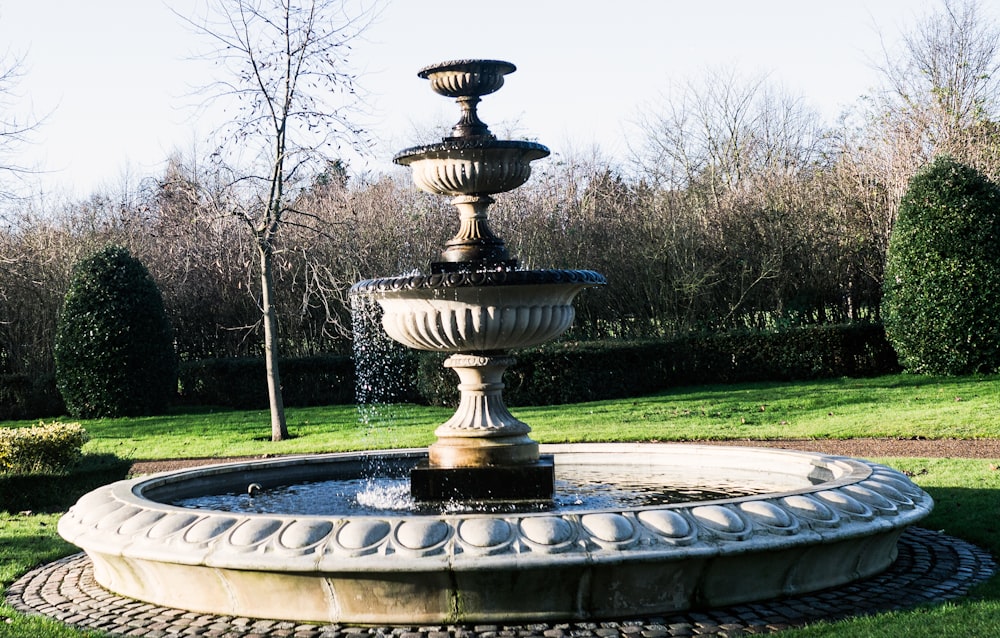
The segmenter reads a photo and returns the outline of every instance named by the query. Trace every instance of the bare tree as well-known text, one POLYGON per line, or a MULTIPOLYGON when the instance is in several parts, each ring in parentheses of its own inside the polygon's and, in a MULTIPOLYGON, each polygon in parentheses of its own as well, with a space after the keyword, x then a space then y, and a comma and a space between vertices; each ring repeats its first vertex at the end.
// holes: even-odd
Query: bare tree
POLYGON ((709 69, 699 78, 679 82, 671 86, 660 101, 639 111, 636 123, 642 134, 635 137, 640 141, 633 152, 638 174, 664 188, 704 190, 708 206, 720 201, 724 194, 763 172, 793 174, 816 160, 821 132, 816 115, 801 98, 777 86, 764 75, 744 77, 734 69, 709 69))
POLYGON ((961 150, 969 133, 984 120, 996 115, 1000 100, 1000 27, 988 21, 978 0, 943 0, 940 10, 926 17, 902 37, 902 49, 897 58, 886 51, 886 61, 879 66, 885 82, 883 98, 887 105, 893 107, 911 135, 921 142, 917 150, 929 155, 941 152, 955 153, 961 150))
MULTIPOLYGON (((25 74, 25 58, 9 51, 0 56, 0 171, 13 179, 21 179, 38 171, 14 159, 18 150, 31 141, 31 136, 43 122, 45 118, 37 118, 30 114, 19 113, 21 97, 18 92, 18 86, 25 74)), ((0 197, 7 199, 13 197, 14 191, 0 186, 0 197)))
POLYGON ((228 187, 221 192, 216 205, 241 221, 254 239, 258 255, 262 320, 273 441, 288 437, 278 366, 278 318, 275 309, 274 262, 280 228, 289 225, 310 225, 311 215, 293 206, 299 192, 334 158, 341 143, 359 145, 362 131, 352 124, 361 106, 354 74, 348 64, 352 41, 359 37, 375 17, 373 9, 349 5, 339 0, 213 0, 209 16, 200 21, 187 20, 216 47, 208 56, 220 66, 224 76, 205 90, 207 103, 232 102, 238 110, 224 132, 219 150, 214 156, 222 172, 229 174, 228 187))
POLYGON ((806 220, 802 215, 816 207, 805 205, 797 193, 805 188, 823 157, 824 132, 814 111, 799 97, 772 83, 765 74, 745 77, 733 69, 709 69, 703 76, 673 84, 662 100, 639 111, 637 122, 641 132, 633 152, 635 174, 650 187, 640 192, 649 209, 648 236, 660 239, 649 246, 647 261, 661 264, 660 289, 648 295, 658 301, 672 299, 676 325, 689 329, 711 323, 732 324, 758 306, 779 315, 784 311, 781 290, 789 291, 795 255, 808 249, 797 229, 817 220, 806 220))
POLYGON ((948 154, 995 177, 1000 176, 996 138, 996 121, 1000 113, 1000 25, 990 19, 979 0, 942 0, 940 8, 919 20, 908 30, 902 33, 899 47, 883 46, 882 59, 874 65, 881 74, 882 82, 876 91, 860 104, 847 123, 853 124, 852 161, 861 167, 861 172, 876 176, 889 195, 889 228, 907 182, 917 169, 940 154, 948 154))

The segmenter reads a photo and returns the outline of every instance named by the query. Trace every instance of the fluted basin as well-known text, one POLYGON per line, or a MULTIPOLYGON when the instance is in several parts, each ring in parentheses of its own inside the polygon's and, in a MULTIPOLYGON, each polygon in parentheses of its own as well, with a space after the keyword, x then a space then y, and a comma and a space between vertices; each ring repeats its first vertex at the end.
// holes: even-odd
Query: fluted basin
POLYGON ((410 148, 400 152, 394 158, 394 162, 411 168, 413 181, 418 188, 431 193, 450 196, 495 194, 515 189, 525 183, 531 174, 530 162, 550 155, 548 148, 538 143, 523 141, 508 141, 481 137, 464 139, 452 138, 440 143, 410 148))
POLYGON ((513 72, 517 69, 512 63, 496 60, 456 60, 431 65, 419 70, 418 76, 430 81, 432 90, 437 94, 454 98, 483 96, 496 91, 504 85, 504 76, 513 72))
POLYGON ((583 289, 605 284, 605 278, 591 270, 539 270, 521 271, 466 272, 366 280, 352 287, 352 294, 368 294, 376 299, 384 311, 382 324, 387 334, 395 340, 415 349, 443 352, 480 352, 522 348, 547 342, 561 335, 572 323, 575 315, 572 300, 583 289))
POLYGON ((440 95, 455 98, 462 110, 462 117, 452 130, 453 138, 484 137, 493 137, 485 123, 480 120, 476 111, 476 106, 482 96, 495 92, 504 85, 504 76, 515 71, 517 67, 506 61, 477 59, 450 61, 431 65, 420 70, 418 76, 430 81, 432 90, 440 95))

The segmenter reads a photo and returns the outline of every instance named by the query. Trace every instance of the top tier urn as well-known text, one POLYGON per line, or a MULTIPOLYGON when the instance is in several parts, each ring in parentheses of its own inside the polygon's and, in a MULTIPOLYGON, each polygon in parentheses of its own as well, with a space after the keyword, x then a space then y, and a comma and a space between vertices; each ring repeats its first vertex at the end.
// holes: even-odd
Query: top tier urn
POLYGON ((531 174, 530 162, 548 156, 550 151, 543 145, 525 141, 498 140, 478 117, 477 108, 481 96, 492 93, 504 85, 504 76, 516 70, 512 63, 490 60, 466 60, 442 63, 424 68, 418 75, 429 80, 434 91, 442 95, 455 98, 462 110, 461 118, 452 130, 452 135, 439 143, 405 149, 396 155, 394 162, 411 168, 414 182, 421 190, 435 194, 453 196, 452 203, 459 209, 460 227, 456 236, 446 243, 441 262, 432 265, 432 272, 445 272, 473 268, 513 267, 517 263, 511 259, 502 241, 488 227, 486 212, 493 200, 491 195, 515 189, 524 183, 531 174))

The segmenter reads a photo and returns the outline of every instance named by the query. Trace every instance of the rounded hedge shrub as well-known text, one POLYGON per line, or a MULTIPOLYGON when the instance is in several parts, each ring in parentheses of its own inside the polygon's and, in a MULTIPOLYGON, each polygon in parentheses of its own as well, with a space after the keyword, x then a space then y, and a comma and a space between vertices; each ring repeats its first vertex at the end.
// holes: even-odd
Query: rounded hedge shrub
POLYGON ((16 428, 0 428, 0 473, 17 474, 49 473, 53 474, 66 473, 82 456, 81 448, 90 437, 79 423, 47 423, 40 422, 37 426, 16 428))
POLYGON ((952 375, 995 372, 1000 368, 1000 225, 1000 188, 979 172, 948 157, 940 157, 913 177, 901 202, 898 217, 891 237, 885 274, 882 313, 888 339, 897 352, 902 366, 909 372, 952 375))
POLYGON ((158 288, 144 266, 123 247, 109 246, 76 264, 57 327, 55 349, 56 381, 69 413, 78 418, 133 416, 162 412, 177 392, 177 367, 172 340, 172 333, 158 288))

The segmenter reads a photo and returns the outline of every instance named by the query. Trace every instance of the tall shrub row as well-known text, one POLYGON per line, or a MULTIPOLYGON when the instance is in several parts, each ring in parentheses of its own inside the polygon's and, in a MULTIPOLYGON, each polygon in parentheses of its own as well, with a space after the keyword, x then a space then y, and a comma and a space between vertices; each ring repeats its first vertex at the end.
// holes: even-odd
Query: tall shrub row
MULTIPOLYGON (((830 184, 782 184, 782 191, 803 195, 787 202, 758 191, 723 194, 710 209, 693 205, 682 194, 624 176, 611 164, 572 160, 541 167, 520 190, 498 196, 491 210, 491 224, 524 267, 589 268, 605 274, 610 286, 578 296, 576 330, 586 338, 659 338, 706 330, 765 329, 876 318, 880 291, 877 243, 862 220, 841 216, 845 203, 824 199, 830 184)), ((170 173, 118 201, 105 199, 47 214, 52 221, 42 230, 28 211, 13 234, 0 229, 0 250, 17 257, 0 279, 0 373, 52 374, 54 324, 76 259, 108 241, 124 246, 146 266, 162 292, 180 361, 262 355, 254 253, 233 219, 215 214, 210 196, 181 198, 170 173)), ((418 193, 405 177, 396 174, 371 181, 356 180, 305 189, 297 206, 315 216, 315 228, 288 227, 278 239, 276 285, 282 354, 292 357, 351 352, 351 318, 346 289, 361 279, 428 269, 458 225, 457 212, 445 198, 418 193)), ((197 192, 210 191, 211 176, 192 174, 185 178, 201 184, 197 192)))

